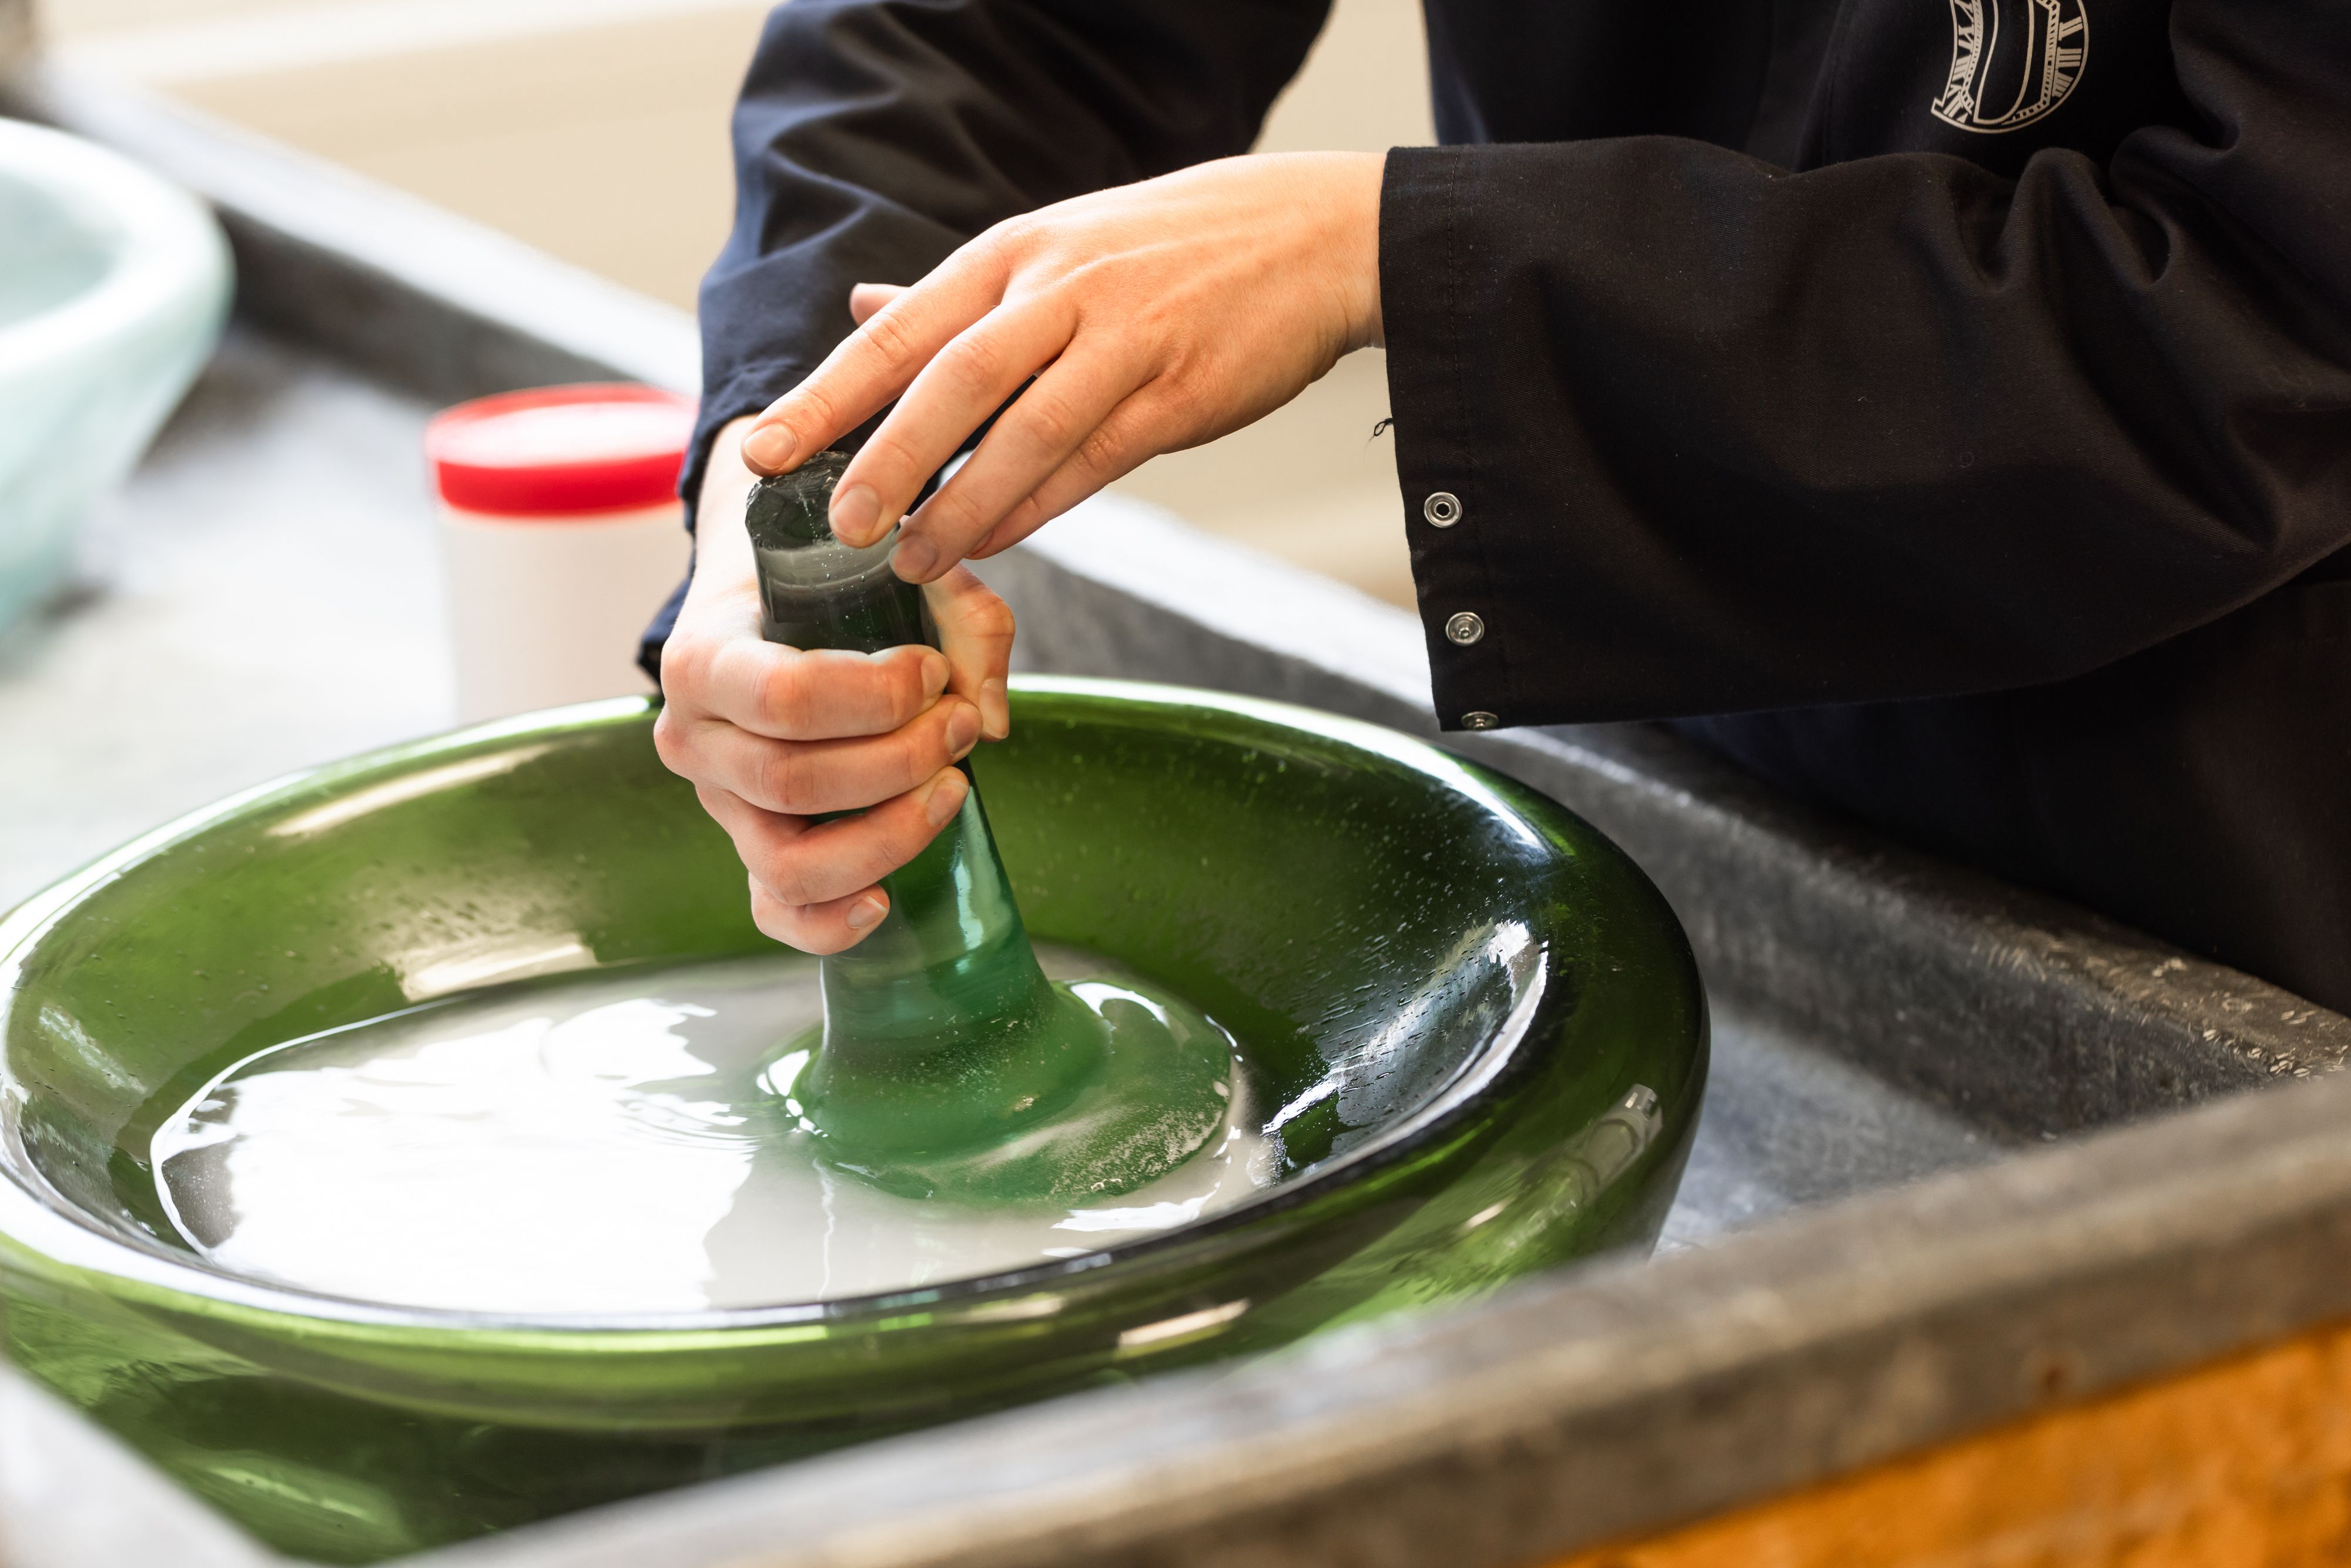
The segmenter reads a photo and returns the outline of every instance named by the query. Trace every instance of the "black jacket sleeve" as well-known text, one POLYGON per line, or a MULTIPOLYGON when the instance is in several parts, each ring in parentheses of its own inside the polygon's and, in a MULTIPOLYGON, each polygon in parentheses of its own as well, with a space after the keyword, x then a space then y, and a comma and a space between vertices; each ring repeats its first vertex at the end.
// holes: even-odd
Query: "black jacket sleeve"
MULTIPOLYGON (((731 232, 699 293, 704 397, 681 483, 689 528, 715 432, 789 391, 852 329, 847 294, 858 281, 913 283, 965 241, 998 222, 1051 202, 1245 151, 1322 26, 1331 0, 786 0, 768 17, 732 119, 737 205, 731 232)), ((653 680, 686 591, 682 583, 644 632, 638 661, 653 680)))
POLYGON ((2169 23, 2175 69, 2201 127, 2146 127, 2123 138, 2108 160, 2043 150, 2014 179, 1934 152, 1864 157, 1795 174, 1710 144, 1664 137, 1392 152, 1382 213, 1382 286, 1405 503, 1442 720, 1476 726, 1694 714, 1953 693, 2045 682, 2090 669, 2208 622, 2289 580, 2351 540, 2351 32, 2341 7, 2291 0, 2176 0, 2169 23))
POLYGON ((963 242, 997 222, 1061 199, 1245 151, 1322 26, 1330 0, 792 0, 770 15, 732 121, 738 203, 731 235, 701 289, 705 400, 684 490, 695 494, 713 431, 789 391, 852 329, 846 297, 856 281, 913 283, 963 242))

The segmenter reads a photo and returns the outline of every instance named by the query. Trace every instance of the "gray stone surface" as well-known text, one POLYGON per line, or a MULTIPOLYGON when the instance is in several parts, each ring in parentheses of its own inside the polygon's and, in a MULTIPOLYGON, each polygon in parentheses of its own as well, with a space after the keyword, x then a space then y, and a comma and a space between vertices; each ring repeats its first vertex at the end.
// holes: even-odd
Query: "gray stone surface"
POLYGON ((265 1568, 286 1561, 261 1549, 196 1500, 162 1481, 141 1458, 48 1395, 11 1372, 0 1367, 0 1561, 9 1568, 265 1568))
POLYGON ((1759 1013, 1718 1005, 1713 1019, 1714 1053, 1698 1135, 1659 1247, 1662 1253, 1714 1241, 1725 1233, 1795 1210, 1989 1161, 2015 1146, 2007 1137, 1970 1124, 1928 1100, 1906 1093, 1759 1013))
POLYGON ((0 638, 0 908, 8 906, 101 852, 183 811, 290 770, 450 727, 455 712, 437 552, 420 448, 426 407, 306 353, 239 329, 229 340, 128 486, 90 522, 81 585, 50 610, 0 638))

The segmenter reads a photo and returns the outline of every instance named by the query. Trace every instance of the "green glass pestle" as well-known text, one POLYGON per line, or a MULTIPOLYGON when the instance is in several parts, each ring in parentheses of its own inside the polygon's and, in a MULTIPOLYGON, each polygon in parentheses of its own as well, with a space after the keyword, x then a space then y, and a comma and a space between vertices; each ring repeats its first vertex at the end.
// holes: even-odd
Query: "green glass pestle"
MULTIPOLYGON (((1233 1043, 1221 1029, 1182 1000, 1129 979, 1053 983, 1041 971, 999 859, 975 779, 958 814, 914 860, 883 880, 891 909, 858 946, 822 959, 823 1024, 788 1044, 766 1077, 831 1164, 895 1193, 951 1200, 1067 1204, 1137 1189, 1198 1152, 1223 1128, 1233 1087, 1233 1043)), ((834 538, 827 511, 848 455, 831 450, 754 486, 746 507, 768 640, 799 648, 870 652, 939 639, 921 589, 900 579, 889 563, 898 531, 861 550, 834 538)))

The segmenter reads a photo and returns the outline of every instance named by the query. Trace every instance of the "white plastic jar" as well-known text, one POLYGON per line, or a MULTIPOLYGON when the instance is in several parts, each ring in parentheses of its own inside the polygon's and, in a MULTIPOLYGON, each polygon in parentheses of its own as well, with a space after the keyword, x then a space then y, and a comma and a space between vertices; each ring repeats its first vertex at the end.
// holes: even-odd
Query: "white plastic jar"
POLYGON ((483 398, 445 411, 427 426, 426 450, 439 496, 461 717, 467 722, 651 689, 635 661, 641 632, 685 573, 690 552, 675 486, 695 414, 693 400, 657 388, 616 383, 553 387, 483 398))

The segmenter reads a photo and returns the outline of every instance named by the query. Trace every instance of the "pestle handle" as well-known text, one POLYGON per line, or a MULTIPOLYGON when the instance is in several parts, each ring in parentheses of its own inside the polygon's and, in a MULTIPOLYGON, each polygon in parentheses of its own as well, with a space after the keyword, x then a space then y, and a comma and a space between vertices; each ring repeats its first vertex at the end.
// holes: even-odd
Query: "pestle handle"
MULTIPOLYGON (((892 905, 881 924, 857 946, 824 959, 828 1035, 870 1041, 972 1035, 994 1021, 1032 1014, 1047 1003, 1047 989, 989 831, 975 779, 957 816, 913 861, 881 880, 892 905)), ((761 479, 746 500, 745 525, 753 545, 766 639, 797 648, 874 653, 912 643, 938 647, 938 635, 921 587, 904 581, 890 565, 897 530, 862 549, 841 543, 830 528, 829 504, 849 456, 827 450, 788 475, 761 479)))
MULTIPOLYGON (((1071 1201, 1142 1186, 1205 1145, 1225 1121, 1233 1059, 1228 1037, 1186 1002, 1096 981, 1081 995, 1050 983, 1035 955, 974 780, 955 819, 910 861, 882 879, 890 910, 859 944, 822 958, 823 1025, 802 1060, 787 1108, 824 1142, 830 1158, 867 1180, 911 1195, 1071 1201)), ((830 528, 829 505, 848 457, 827 451, 789 475, 759 480, 746 502, 746 526, 755 550, 766 638, 797 648, 877 653, 896 645, 940 643, 921 589, 900 579, 890 563, 898 530, 862 550, 842 544, 830 528)))
POLYGON ((816 455, 792 473, 759 479, 747 498, 745 522, 754 548, 766 640, 804 649, 835 649, 872 653, 913 643, 938 646, 938 635, 921 588, 900 578, 890 564, 897 529, 864 549, 848 546, 834 537, 829 520, 829 501, 848 462, 848 455, 831 450, 816 455))

